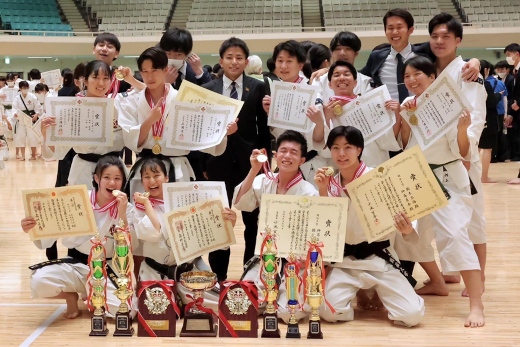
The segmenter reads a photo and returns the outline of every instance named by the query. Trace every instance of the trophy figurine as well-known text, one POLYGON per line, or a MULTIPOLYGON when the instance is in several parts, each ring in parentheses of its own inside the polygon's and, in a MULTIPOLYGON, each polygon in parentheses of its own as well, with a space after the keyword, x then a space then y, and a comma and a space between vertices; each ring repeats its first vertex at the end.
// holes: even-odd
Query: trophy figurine
POLYGON ((264 324, 261 337, 280 338, 280 332, 278 328, 278 318, 275 306, 278 294, 277 284, 276 279, 279 266, 279 258, 277 258, 277 252, 274 237, 270 228, 266 227, 265 237, 264 238, 261 249, 261 280, 265 288, 264 293, 264 297, 267 302, 263 318, 264 324))
POLYGON ((296 258, 294 254, 291 252, 288 258, 288 263, 286 264, 284 272, 285 276, 285 281, 287 300, 287 306, 291 315, 288 324, 288 329, 286 334, 286 338, 301 338, 301 334, 299 330, 298 322, 295 315, 297 310, 299 306, 299 296, 301 284, 301 280, 299 274, 300 267, 296 258))
POLYGON ((189 290, 193 292, 193 301, 186 306, 183 326, 179 337, 217 337, 218 327, 213 318, 214 312, 210 309, 203 306, 204 296, 205 291, 213 288, 217 282, 217 278, 215 273, 207 271, 193 271, 182 273, 180 279, 181 284, 189 290))
POLYGON ((319 247, 316 237, 314 235, 311 240, 308 256, 309 267, 305 269, 306 273, 305 285, 306 303, 311 307, 311 314, 309 318, 309 331, 307 337, 309 339, 323 339, 323 335, 321 331, 321 325, 318 310, 323 301, 322 265, 322 261, 321 252, 318 251, 317 247, 319 247))
POLYGON ((91 248, 90 257, 91 260, 89 264, 90 270, 88 280, 91 284, 91 291, 89 294, 88 307, 90 311, 92 309, 91 303, 95 308, 93 316, 91 319, 91 331, 89 336, 107 336, 108 332, 106 325, 105 307, 106 301, 105 295, 106 291, 106 283, 107 279, 106 270, 106 251, 97 230, 92 242, 95 245, 91 248))
POLYGON ((132 336, 134 332, 132 325, 132 320, 130 316, 130 311, 127 302, 127 300, 133 296, 132 280, 133 266, 133 258, 131 250, 131 246, 128 239, 128 231, 125 227, 124 221, 120 220, 119 225, 115 227, 114 237, 115 247, 112 263, 114 270, 118 276, 116 281, 118 288, 114 293, 117 298, 121 301, 118 311, 115 318, 116 324, 116 329, 113 336, 132 336))

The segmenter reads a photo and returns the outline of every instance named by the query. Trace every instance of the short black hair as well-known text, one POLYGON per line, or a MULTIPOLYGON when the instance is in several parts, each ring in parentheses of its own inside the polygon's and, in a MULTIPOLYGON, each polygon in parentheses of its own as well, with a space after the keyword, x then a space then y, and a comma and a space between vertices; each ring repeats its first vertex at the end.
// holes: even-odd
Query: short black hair
POLYGON ((300 44, 304 49, 306 54, 308 54, 309 50, 318 43, 308 40, 304 40, 306 41, 301 41, 300 44))
POLYGON ((165 165, 163 161, 157 158, 153 157, 146 159, 142 164, 140 169, 141 181, 142 181, 143 174, 144 174, 147 169, 155 173, 162 173, 166 176, 168 176, 167 170, 165 165))
POLYGON ((288 131, 283 132, 278 138, 276 142, 276 150, 277 152, 279 148, 283 142, 292 142, 299 143, 301 146, 301 158, 306 157, 308 149, 307 148, 307 142, 305 138, 300 132, 291 130, 286 130, 288 131))
POLYGON ((92 75, 94 75, 94 77, 97 77, 100 70, 104 72, 107 76, 111 77, 111 73, 110 66, 106 63, 100 60, 96 60, 89 62, 85 68, 85 74, 84 76, 86 80, 92 75))
POLYGON ((220 67, 222 66, 218 63, 214 65, 212 69, 212 72, 215 74, 217 74, 222 67, 220 67))
POLYGON ((495 74, 494 68, 492 64, 486 60, 480 60, 480 66, 481 66, 480 70, 480 74, 484 77, 485 77, 485 69, 489 69, 489 76, 491 76, 495 74))
POLYGON ((516 52, 520 53, 520 45, 516 43, 512 43, 505 47, 504 52, 504 53, 509 52, 515 53, 516 52))
POLYGON ((212 73, 213 71, 211 66, 209 65, 205 65, 202 67, 208 71, 208 73, 212 73))
POLYGON ((5 84, 6 80, 6 77, 4 76, 0 76, 0 82, 4 82, 5 84))
POLYGON ((168 65, 168 59, 167 55, 165 51, 159 48, 154 47, 150 47, 141 53, 141 54, 137 60, 137 63, 139 71, 142 71, 142 64, 147 60, 151 60, 154 69, 165 69, 168 65))
POLYGON ((106 32, 104 32, 95 37, 94 46, 95 48, 99 43, 103 43, 106 42, 113 45, 118 53, 121 49, 121 44, 119 40, 115 34, 110 33, 106 32))
POLYGON ((29 88, 29 83, 26 81, 20 81, 18 87, 20 89, 25 88, 29 88))
POLYGON ((78 80, 82 77, 86 78, 86 67, 88 63, 89 62, 82 62, 77 65, 74 70, 74 79, 78 80))
POLYGON ((267 67, 270 73, 274 73, 275 69, 276 69, 276 65, 272 57, 271 57, 267 59, 266 64, 267 67))
POLYGON ((386 13, 383 19, 383 21, 384 27, 386 31, 386 27, 388 18, 394 17, 398 17, 402 19, 406 22, 408 30, 414 26, 414 20, 412 14, 405 9, 398 8, 389 11, 386 13))
POLYGON ((307 54, 307 57, 310 63, 311 67, 313 71, 320 69, 324 61, 331 61, 331 57, 332 55, 330 49, 326 45, 320 44, 316 44, 310 48, 307 54))
POLYGON ((343 66, 347 67, 350 71, 355 81, 356 79, 357 81, 357 71, 354 66, 350 63, 345 61, 337 61, 333 63, 329 69, 328 74, 328 78, 329 82, 330 82, 334 73, 334 70, 339 66, 343 66))
POLYGON ((72 70, 68 68, 64 68, 63 70, 62 68, 61 75, 63 78, 64 76, 67 72, 72 72, 72 70))
POLYGON ((65 72, 63 76, 63 87, 75 87, 74 80, 74 76, 73 72, 69 69, 65 72))
POLYGON ((360 130, 352 126, 338 126, 331 130, 327 139, 326 144, 330 151, 337 137, 344 137, 348 143, 352 145, 362 149, 360 154, 357 159, 360 160, 363 152, 364 146, 364 139, 362 134, 360 130))
POLYGON ((161 39, 159 44, 162 49, 167 52, 172 51, 177 52, 181 52, 187 55, 192 51, 193 47, 193 40, 191 34, 188 30, 184 29, 176 28, 169 28, 163 35, 161 39))
POLYGON ((40 80, 41 78, 41 74, 39 70, 37 69, 33 69, 29 72, 28 77, 32 80, 40 80))
POLYGON ((13 72, 13 75, 17 77, 19 76, 19 73, 17 72, 13 72))
POLYGON ((356 52, 359 52, 361 48, 361 41, 357 35, 351 32, 347 31, 343 31, 337 33, 333 38, 330 43, 330 47, 331 51, 335 50, 337 46, 344 46, 349 47, 356 52))
POLYGON ((461 23, 457 20, 450 14, 446 13, 440 13, 432 18, 429 23, 428 28, 429 34, 431 35, 437 26, 445 24, 448 30, 448 33, 454 33, 455 37, 462 40, 463 36, 463 27, 461 23))
POLYGON ((6 81, 14 81, 14 74, 12 73, 8 73, 6 76, 6 81))
POLYGON ((48 91, 48 89, 47 85, 46 85, 42 83, 38 83, 37 85, 36 83, 35 89, 35 93, 41 92, 42 91, 48 91))
POLYGON ((98 179, 101 180, 102 175, 105 169, 111 166, 115 166, 119 169, 121 174, 123 178, 122 186, 121 186, 120 190, 123 190, 126 184, 127 179, 126 174, 126 170, 122 161, 116 156, 108 154, 110 155, 105 155, 100 158, 97 163, 94 172, 92 180, 93 186, 96 192, 100 189, 97 183, 94 178, 94 175, 97 175, 98 179))
POLYGON ((508 64, 506 60, 504 60, 497 62, 495 65, 495 69, 499 69, 504 68, 511 70, 511 65, 508 64))
POLYGON ((312 76, 313 70, 309 61, 306 61, 303 66, 301 70, 305 77, 310 80, 310 79, 312 76))
POLYGON ((249 57, 249 49, 247 45, 243 40, 236 37, 231 37, 223 42, 219 50, 220 59, 221 57, 222 59, 224 55, 227 50, 232 47, 237 47, 241 49, 245 55, 246 59, 249 57))
POLYGON ((274 49, 272 57, 273 61, 276 62, 278 55, 283 51, 287 51, 290 56, 295 57, 299 63, 306 63, 306 56, 305 51, 300 43, 294 40, 290 40, 283 42, 279 43, 274 49))
POLYGON ((425 56, 418 55, 409 59, 405 62, 403 66, 402 74, 403 80, 405 75, 406 69, 409 66, 413 68, 422 72, 428 76, 434 75, 436 79, 437 75, 437 71, 433 62, 429 58, 425 56))

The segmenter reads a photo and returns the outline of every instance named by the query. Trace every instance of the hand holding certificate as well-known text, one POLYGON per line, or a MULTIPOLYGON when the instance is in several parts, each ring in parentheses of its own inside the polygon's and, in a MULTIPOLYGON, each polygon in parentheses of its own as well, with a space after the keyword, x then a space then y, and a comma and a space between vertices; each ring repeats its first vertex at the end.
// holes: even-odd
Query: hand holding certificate
POLYGON ((57 70, 54 70, 43 72, 41 74, 42 79, 47 86, 52 89, 54 89, 60 86, 61 82, 60 80, 61 76, 61 72, 59 69, 55 69, 57 70))
POLYGON ((318 91, 318 87, 305 84, 298 84, 278 81, 274 81, 271 90, 271 103, 268 118, 268 125, 270 126, 307 133, 311 130, 312 122, 306 115, 307 109, 315 103, 318 91))
POLYGON ((48 146, 77 146, 81 145, 102 146, 112 146, 113 141, 114 115, 114 99, 110 98, 91 98, 87 97, 83 98, 71 97, 52 97, 46 99, 46 109, 49 115, 56 118, 56 125, 52 126, 46 133, 46 141, 48 146))
POLYGON ((165 211, 169 211, 187 206, 208 199, 218 198, 221 200, 224 207, 229 207, 226 189, 224 182, 218 182, 204 181, 202 182, 181 182, 167 183, 163 184, 163 192, 165 207, 165 211))
POLYGON ((420 146, 424 150, 445 134, 454 126, 456 126, 460 115, 465 109, 471 112, 473 108, 458 85, 445 70, 426 90, 416 101, 416 109, 405 110, 401 111, 401 115, 410 126, 414 136, 416 137, 420 146))

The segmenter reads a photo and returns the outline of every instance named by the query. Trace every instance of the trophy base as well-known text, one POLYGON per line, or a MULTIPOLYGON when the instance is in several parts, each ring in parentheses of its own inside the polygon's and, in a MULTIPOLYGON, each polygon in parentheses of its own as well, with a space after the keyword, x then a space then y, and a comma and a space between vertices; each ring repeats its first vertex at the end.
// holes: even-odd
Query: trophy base
POLYGON ((130 317, 130 312, 122 313, 117 312, 115 319, 116 323, 116 329, 113 335, 114 336, 133 336, 134 332, 134 328, 132 326, 132 320, 130 317))
POLYGON ((218 327, 215 323, 212 315, 204 313, 186 313, 185 316, 183 326, 179 337, 216 337, 218 332, 218 327))
POLYGON ((289 322, 286 336, 286 338, 301 338, 301 334, 299 330, 299 326, 298 323, 294 324, 290 324, 289 322))
POLYGON ((264 338, 281 338, 280 331, 278 328, 278 318, 276 313, 264 313, 264 324, 261 337, 264 338))
POLYGON ((307 339, 323 339, 323 334, 321 330, 321 322, 319 321, 309 321, 309 331, 307 335, 307 339))
POLYGON ((91 329, 92 329, 89 335, 90 336, 107 336, 109 332, 109 331, 106 326, 106 319, 104 315, 102 316, 95 316, 91 318, 91 329))

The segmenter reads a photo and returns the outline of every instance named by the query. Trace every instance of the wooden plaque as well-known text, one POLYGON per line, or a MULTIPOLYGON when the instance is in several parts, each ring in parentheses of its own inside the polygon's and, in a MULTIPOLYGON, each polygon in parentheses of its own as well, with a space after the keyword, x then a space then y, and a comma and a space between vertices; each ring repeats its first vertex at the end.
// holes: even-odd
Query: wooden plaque
MULTIPOLYGON (((230 286, 228 291, 224 294, 223 287, 221 287, 221 294, 219 310, 219 314, 226 318, 231 326, 233 327, 238 337, 258 338, 258 324, 257 311, 245 291, 238 283, 230 286), (226 297, 221 297, 223 293, 226 297)), ((227 329, 223 323, 219 319, 219 337, 233 337, 227 329)), ((257 301, 258 299, 257 292, 253 292, 252 295, 257 301)))
MULTIPOLYGON (((138 308, 141 315, 147 322, 150 327, 158 337, 176 337, 176 314, 173 306, 164 294, 163 290, 159 284, 154 284, 144 290, 139 298, 138 308)), ((138 337, 151 337, 143 325, 138 319, 138 337)), ((175 303, 176 291, 176 285, 172 287, 172 299, 175 303)), ((139 288, 142 286, 139 283, 139 288)))

